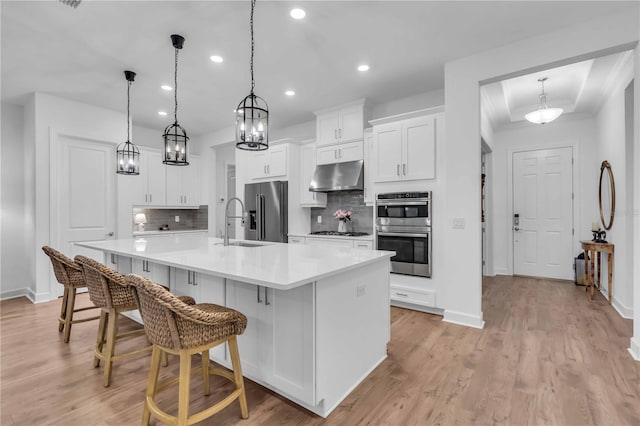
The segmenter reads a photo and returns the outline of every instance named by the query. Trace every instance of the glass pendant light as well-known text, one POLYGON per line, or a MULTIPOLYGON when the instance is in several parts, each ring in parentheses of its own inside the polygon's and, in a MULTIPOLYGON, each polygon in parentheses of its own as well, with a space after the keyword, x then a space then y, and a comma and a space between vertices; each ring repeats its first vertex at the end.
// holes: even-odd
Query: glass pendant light
POLYGON ((177 88, 178 52, 183 46, 185 40, 182 36, 173 34, 171 38, 175 51, 174 86, 174 99, 175 103, 174 116, 174 123, 166 127, 163 135, 164 141, 164 158, 163 163, 168 165, 181 166, 189 165, 187 158, 187 142, 189 139, 184 128, 178 124, 177 115, 178 104, 177 101, 177 88))
POLYGON ((251 40, 251 58, 250 62, 251 88, 250 94, 243 99, 236 108, 235 112, 236 114, 235 129, 236 148, 246 150, 260 151, 268 149, 268 126, 269 114, 268 107, 265 101, 254 93, 254 89, 255 85, 253 68, 254 56, 254 32, 253 19, 256 0, 251 0, 250 28, 251 40))
POLYGON ((127 81, 127 141, 117 146, 116 154, 116 174, 133 175, 139 175, 140 153, 138 148, 130 141, 131 137, 130 124, 130 89, 131 85, 137 73, 130 71, 124 71, 125 77, 127 81))
POLYGON ((531 112, 525 115, 525 119, 535 124, 545 124, 555 120, 562 114, 563 110, 562 108, 548 108, 546 100, 546 95, 544 91, 544 83, 548 78, 544 77, 537 80, 542 84, 542 91, 539 96, 540 100, 540 104, 537 110, 531 112))

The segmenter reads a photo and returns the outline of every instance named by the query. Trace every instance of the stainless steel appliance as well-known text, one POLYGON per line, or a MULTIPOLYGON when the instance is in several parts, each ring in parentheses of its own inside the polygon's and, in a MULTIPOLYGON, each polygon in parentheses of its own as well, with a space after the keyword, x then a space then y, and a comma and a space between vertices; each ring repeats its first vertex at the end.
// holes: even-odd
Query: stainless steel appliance
POLYGON ((363 160, 317 165, 315 170, 314 175, 309 187, 309 191, 316 192, 326 192, 352 190, 364 190, 364 179, 363 160))
POLYGON ((376 215, 377 249, 395 251, 396 255, 391 258, 391 272, 394 273, 426 277, 431 277, 432 271, 432 247, 431 230, 432 192, 426 192, 392 193, 378 194, 376 201, 376 215))
POLYGON ((252 240, 280 242, 286 243, 288 231, 288 182, 284 181, 275 181, 245 185, 245 192, 244 197, 245 207, 248 214, 248 223, 245 224, 245 240, 252 240))

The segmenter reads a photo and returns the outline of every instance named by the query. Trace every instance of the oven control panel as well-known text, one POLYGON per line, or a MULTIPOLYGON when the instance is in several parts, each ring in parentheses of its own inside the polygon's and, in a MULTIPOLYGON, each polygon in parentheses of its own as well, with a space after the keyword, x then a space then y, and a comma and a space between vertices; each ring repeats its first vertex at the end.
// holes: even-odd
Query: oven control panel
POLYGON ((405 193, 388 193, 378 194, 377 197, 378 200, 386 200, 403 199, 426 198, 431 198, 431 192, 407 192, 405 193))

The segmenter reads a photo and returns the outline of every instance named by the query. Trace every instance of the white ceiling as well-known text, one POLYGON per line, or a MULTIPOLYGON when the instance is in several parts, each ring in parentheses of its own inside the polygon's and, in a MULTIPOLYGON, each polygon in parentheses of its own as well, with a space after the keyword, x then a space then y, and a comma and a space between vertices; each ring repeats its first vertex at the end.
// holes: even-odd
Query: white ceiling
MULTIPOLYGON (((233 109, 249 91, 249 1, 108 1, 85 0, 75 9, 55 1, 1 1, 2 102, 24 104, 28 94, 37 91, 126 112, 126 83, 122 71, 129 68, 138 74, 132 89, 132 116, 136 124, 160 130, 172 122, 173 93, 160 90, 160 84, 172 84, 174 55, 169 36, 177 32, 187 39, 180 55, 178 89, 179 121, 192 136, 230 126, 233 121, 233 109), (224 57, 223 64, 214 64, 208 59, 214 53, 224 57), (169 112, 169 117, 159 117, 156 112, 161 109, 169 112)), ((425 1, 268 1, 258 0, 255 13, 256 49, 256 93, 269 103, 272 125, 277 128, 313 119, 313 111, 361 98, 379 103, 444 87, 444 62, 604 15, 639 7, 636 2, 590 1, 543 2, 425 1), (304 21, 294 21, 287 13, 294 6, 301 6, 308 12, 304 21), (372 67, 368 73, 359 73, 355 67, 364 61, 372 67), (296 97, 285 97, 284 91, 290 88, 296 91, 296 97)), ((519 85, 510 83, 507 88, 508 101, 519 108, 530 97, 535 100, 537 89, 531 88, 521 93, 519 85)), ((570 99, 577 89, 575 85, 554 93, 555 85, 550 74, 549 101, 553 102, 555 96, 570 99)), ((576 81, 584 76, 584 69, 575 69, 576 81)))
POLYGON ((489 119, 494 129, 523 122, 525 114, 537 109, 540 104, 541 83, 537 82, 539 78, 548 77, 544 84, 548 108, 564 108, 563 114, 593 115, 597 113, 611 87, 616 81, 620 73, 633 57, 629 51, 566 65, 481 86, 482 109, 489 119))

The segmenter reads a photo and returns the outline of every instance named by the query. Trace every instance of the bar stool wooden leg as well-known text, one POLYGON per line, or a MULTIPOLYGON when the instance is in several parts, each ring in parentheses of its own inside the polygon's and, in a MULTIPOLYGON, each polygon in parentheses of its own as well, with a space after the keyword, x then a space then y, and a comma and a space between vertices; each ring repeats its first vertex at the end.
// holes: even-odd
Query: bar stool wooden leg
POLYGON ((158 347, 154 345, 152 351, 151 363, 146 393, 146 398, 144 406, 142 425, 145 426, 149 425, 150 418, 149 401, 153 401, 156 393, 158 379, 160 367, 161 358, 166 358, 166 352, 163 351, 158 347))
POLYGON ((64 290, 63 297, 61 305, 61 310, 59 322, 59 327, 58 329, 60 333, 64 330, 66 317, 67 304, 69 292, 69 288, 66 286, 64 286, 64 290))
POLYGON ((189 405, 190 378, 191 362, 191 356, 188 349, 182 349, 179 356, 180 360, 179 379, 179 393, 178 416, 177 422, 178 426, 186 426, 188 417, 189 405))
POLYGON ((70 339, 71 326, 71 322, 73 318, 73 314, 76 294, 76 289, 72 287, 69 291, 66 306, 67 304, 67 309, 65 317, 64 334, 64 342, 68 343, 70 339))
POLYGON ((613 303, 612 302, 612 288, 613 260, 613 254, 612 252, 607 254, 608 268, 608 294, 609 304, 613 303))
POLYGON ((210 385, 209 362, 209 351, 208 349, 201 352, 202 360, 202 369, 204 389, 204 395, 206 396, 210 395, 210 385))
POLYGON ((239 400, 241 411, 241 416, 243 419, 247 419, 249 415, 243 378, 237 342, 237 338, 235 335, 228 338, 230 356, 231 356, 233 370, 236 387, 241 390, 239 400))
MULTIPOLYGON (((96 341, 95 350, 97 352, 102 353, 103 351, 104 342, 107 319, 107 313, 103 310, 101 310, 101 316, 100 314, 99 324, 96 341)), ((99 367, 100 363, 100 358, 96 355, 94 355, 94 364, 93 364, 95 368, 99 367)))
POLYGON ((107 338, 107 344, 106 351, 103 352, 104 356, 104 369, 105 367, 104 375, 103 386, 107 388, 110 384, 111 374, 113 361, 112 361, 117 333, 117 326, 118 314, 115 309, 109 309, 108 315, 107 338))

